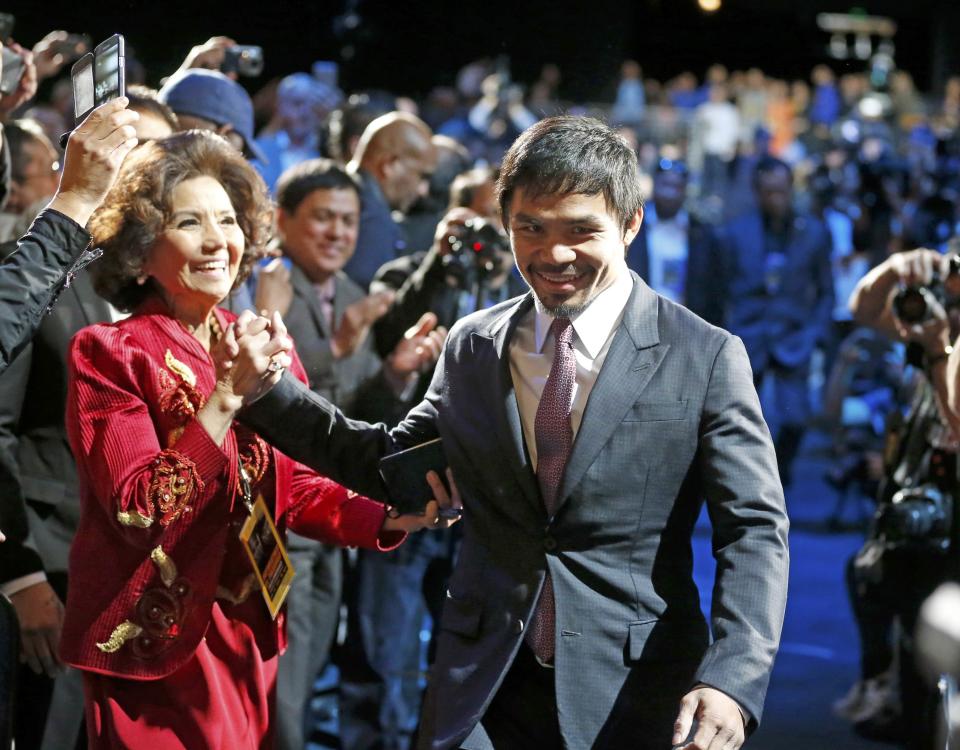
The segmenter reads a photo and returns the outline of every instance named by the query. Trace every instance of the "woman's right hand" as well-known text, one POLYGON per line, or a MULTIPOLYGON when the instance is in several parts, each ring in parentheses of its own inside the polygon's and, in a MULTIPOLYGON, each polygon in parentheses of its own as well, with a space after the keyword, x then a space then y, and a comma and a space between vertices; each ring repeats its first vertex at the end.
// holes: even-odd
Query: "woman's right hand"
POLYGON ((276 312, 268 319, 245 310, 235 322, 231 324, 212 353, 217 367, 217 382, 215 393, 238 410, 258 399, 279 382, 283 372, 292 362, 293 341, 289 338, 280 315, 276 312))
POLYGON ((125 158, 138 143, 133 125, 139 118, 138 112, 127 109, 128 101, 124 96, 97 107, 70 135, 67 144, 59 188, 49 207, 67 215, 83 227, 114 183, 125 158))

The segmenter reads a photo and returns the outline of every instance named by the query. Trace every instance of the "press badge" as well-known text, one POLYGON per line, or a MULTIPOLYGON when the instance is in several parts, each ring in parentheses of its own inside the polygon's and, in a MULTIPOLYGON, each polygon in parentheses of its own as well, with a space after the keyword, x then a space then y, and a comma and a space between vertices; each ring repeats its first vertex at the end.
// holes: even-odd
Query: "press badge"
POLYGON ((244 471, 241 469, 241 488, 244 495, 244 501, 250 513, 240 531, 239 538, 249 558, 271 617, 275 620, 289 591, 295 572, 282 539, 275 525, 262 494, 258 494, 255 502, 250 502, 250 486, 244 471))

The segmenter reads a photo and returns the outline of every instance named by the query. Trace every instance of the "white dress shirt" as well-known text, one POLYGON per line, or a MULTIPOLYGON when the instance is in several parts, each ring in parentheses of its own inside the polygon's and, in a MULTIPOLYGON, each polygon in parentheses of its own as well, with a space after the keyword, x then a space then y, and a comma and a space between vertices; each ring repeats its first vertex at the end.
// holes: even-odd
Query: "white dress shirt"
MULTIPOLYGON (((572 397, 571 422, 574 438, 577 434, 590 393, 605 359, 615 332, 620 323, 633 286, 632 279, 625 266, 617 280, 594 298, 583 311, 571 318, 575 334, 573 344, 577 368, 576 379, 572 397)), ((554 337, 549 333, 554 317, 546 311, 535 297, 535 307, 518 324, 511 341, 509 350, 511 375, 516 395, 525 441, 534 471, 537 465, 537 454, 535 434, 535 418, 541 395, 552 366, 555 350, 554 337)))
POLYGON ((655 291, 671 300, 680 304, 685 304, 687 270, 689 251, 688 235, 689 221, 687 213, 682 210, 670 219, 660 219, 656 214, 655 208, 652 202, 645 207, 644 221, 647 233, 648 275, 647 283, 655 291))

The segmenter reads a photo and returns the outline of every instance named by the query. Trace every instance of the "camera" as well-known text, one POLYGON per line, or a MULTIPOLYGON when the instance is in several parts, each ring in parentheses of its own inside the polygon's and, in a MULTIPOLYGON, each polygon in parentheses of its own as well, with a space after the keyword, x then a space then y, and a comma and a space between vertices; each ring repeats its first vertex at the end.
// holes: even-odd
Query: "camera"
POLYGON ((263 50, 260 46, 250 45, 237 45, 226 48, 221 70, 224 74, 233 73, 247 77, 256 77, 262 73, 264 66, 263 50))
POLYGON ((947 308, 960 302, 960 255, 950 256, 947 276, 942 280, 937 273, 928 286, 918 285, 909 286, 899 291, 893 299, 893 312, 903 322, 910 325, 923 323, 931 318, 932 314, 929 302, 930 296, 947 308))
POLYGON ((890 503, 882 507, 878 520, 880 527, 890 542, 932 542, 938 545, 948 543, 952 513, 952 501, 950 496, 934 485, 923 485, 916 487, 903 489, 895 493, 890 503))
POLYGON ((509 242, 500 230, 487 219, 477 218, 466 222, 461 230, 450 239, 450 254, 444 259, 448 270, 458 271, 464 275, 473 274, 486 276, 501 270, 504 264, 504 259, 510 252, 509 242))

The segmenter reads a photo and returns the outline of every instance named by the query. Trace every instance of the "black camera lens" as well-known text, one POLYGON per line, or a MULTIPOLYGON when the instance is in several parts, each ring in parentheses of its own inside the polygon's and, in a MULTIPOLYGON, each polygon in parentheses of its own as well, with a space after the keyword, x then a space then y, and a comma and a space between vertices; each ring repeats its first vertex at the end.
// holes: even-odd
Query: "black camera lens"
POLYGON ((893 310, 898 319, 909 325, 919 324, 927 320, 930 315, 930 310, 923 287, 907 287, 897 293, 893 300, 893 310))

